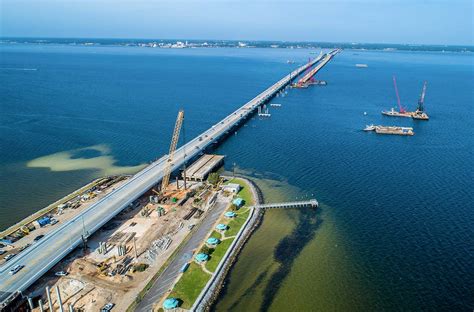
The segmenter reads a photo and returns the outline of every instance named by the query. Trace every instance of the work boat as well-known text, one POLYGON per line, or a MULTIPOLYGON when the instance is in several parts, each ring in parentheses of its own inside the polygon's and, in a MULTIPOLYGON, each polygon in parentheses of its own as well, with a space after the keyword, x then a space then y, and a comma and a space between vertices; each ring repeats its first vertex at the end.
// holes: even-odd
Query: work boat
POLYGON ((390 111, 382 111, 381 113, 384 115, 394 117, 412 117, 413 113, 411 112, 401 111, 397 111, 393 108, 392 107, 390 111))
POLYGON ((393 108, 389 111, 382 111, 381 113, 386 116, 397 117, 412 117, 413 112, 408 112, 401 106, 400 99, 396 82, 396 79, 394 75, 393 77, 393 81, 397 99, 397 104, 399 108, 399 111, 395 111, 395 109, 393 108))
POLYGON ((423 86, 419 101, 418 102, 418 106, 416 111, 412 114, 412 118, 414 119, 421 120, 429 120, 429 116, 424 112, 424 101, 426 90, 427 82, 425 81, 423 86))
POLYGON ((414 119, 423 120, 429 120, 429 117, 425 112, 417 110, 415 113, 413 113, 411 117, 414 119))
POLYGON ((364 131, 374 131, 376 127, 376 125, 375 127, 372 123, 372 125, 366 125, 366 128, 365 126, 364 131))

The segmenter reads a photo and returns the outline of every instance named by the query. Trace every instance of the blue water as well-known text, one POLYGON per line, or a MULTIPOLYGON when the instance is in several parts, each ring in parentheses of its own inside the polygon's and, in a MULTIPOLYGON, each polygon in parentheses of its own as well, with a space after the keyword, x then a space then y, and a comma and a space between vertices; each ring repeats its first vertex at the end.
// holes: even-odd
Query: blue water
MULTIPOLYGON (((338 280, 341 291, 335 292, 328 310, 336 310, 340 301, 352 304, 355 311, 418 310, 469 311, 474 307, 474 276, 473 145, 474 57, 469 54, 413 52, 356 52, 345 50, 317 75, 328 82, 328 86, 289 91, 289 96, 273 100, 284 105, 272 111, 270 120, 252 120, 219 148, 218 152, 227 155, 226 168, 230 170, 234 161, 241 170, 265 177, 283 180, 299 189, 301 194, 314 194, 323 205, 322 224, 326 215, 338 230, 339 244, 345 244, 350 251, 351 280, 362 281, 369 300, 362 305, 357 297, 344 292, 344 278, 338 280), (428 122, 382 117, 380 111, 397 105, 391 75, 396 75, 403 106, 414 108, 424 80, 429 81, 425 107, 431 118, 428 122), (414 126, 414 137, 383 136, 361 131, 364 125, 377 124, 414 126), (355 63, 368 63, 367 69, 355 68, 355 63)), ((168 50, 115 47, 91 47, 3 45, 1 49, 0 74, 1 121, 0 134, 0 227, 4 228, 101 174, 97 169, 52 172, 46 168, 30 168, 25 164, 39 157, 101 144, 107 146, 118 167, 144 164, 166 152, 178 109, 185 109, 185 137, 192 138, 250 99, 289 71, 288 58, 303 63, 310 55, 307 50, 253 49, 202 49, 168 50)), ((300 232, 301 253, 290 254, 291 266, 318 239, 319 223, 310 236, 300 232)), ((282 301, 282 292, 265 292, 265 304, 282 301)), ((310 279, 291 283, 296 292, 319 282, 310 279)), ((97 156, 96 152, 81 152, 75 157, 92 158, 97 156)), ((279 274, 280 281, 292 281, 288 272, 279 274)), ((284 298, 296 308, 299 298, 284 298)), ((304 267, 310 277, 315 263, 304 267)), ((304 300, 318 304, 315 296, 304 300)), ((262 285, 263 290, 279 285, 262 285)), ((288 309, 278 304, 273 310, 288 309)), ((298 235, 300 227, 296 226, 293 234, 298 235)), ((265 310, 264 306, 256 306, 255 310, 265 310)))

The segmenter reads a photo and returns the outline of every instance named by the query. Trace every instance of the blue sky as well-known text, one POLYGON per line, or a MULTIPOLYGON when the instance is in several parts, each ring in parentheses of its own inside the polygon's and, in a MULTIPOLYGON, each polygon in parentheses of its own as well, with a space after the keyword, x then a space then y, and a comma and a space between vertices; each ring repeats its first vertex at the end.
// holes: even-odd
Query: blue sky
POLYGON ((463 44, 474 45, 473 33, 474 23, 473 0, 335 0, 292 1, 246 0, 238 1, 216 0, 134 0, 0 0, 1 6, 0 35, 4 37, 83 37, 106 38, 173 38, 206 39, 269 40, 289 40, 347 42, 404 43, 437 44, 463 44))

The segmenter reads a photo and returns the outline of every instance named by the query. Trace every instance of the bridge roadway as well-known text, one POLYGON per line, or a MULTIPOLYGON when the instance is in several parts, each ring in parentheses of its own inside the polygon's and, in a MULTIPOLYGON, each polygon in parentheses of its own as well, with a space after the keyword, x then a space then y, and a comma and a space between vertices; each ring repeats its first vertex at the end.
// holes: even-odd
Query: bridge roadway
POLYGON ((298 83, 303 84, 307 82, 322 68, 338 53, 341 51, 338 49, 334 50, 329 53, 322 56, 318 58, 318 60, 322 58, 322 61, 306 74, 298 81, 298 83))
MULTIPOLYGON (((165 165, 169 156, 165 155, 136 174, 125 183, 69 221, 62 224, 39 241, 10 260, 0 267, 0 309, 18 293, 25 290, 77 246, 81 243, 81 237, 84 233, 88 237, 162 179, 165 165), (8 271, 18 264, 26 266, 14 275, 10 275, 8 271)), ((255 111, 257 107, 265 102, 288 84, 310 66, 314 65, 316 61, 301 66, 268 88, 257 96, 191 141, 176 150, 171 170, 177 170, 182 166, 186 159, 190 159, 196 156, 217 140, 225 135, 233 128, 255 111)))

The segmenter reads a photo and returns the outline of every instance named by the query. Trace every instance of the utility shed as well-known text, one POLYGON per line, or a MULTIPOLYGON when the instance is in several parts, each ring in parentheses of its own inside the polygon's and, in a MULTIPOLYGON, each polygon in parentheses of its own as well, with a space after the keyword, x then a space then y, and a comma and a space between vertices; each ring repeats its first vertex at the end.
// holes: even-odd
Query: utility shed
POLYGON ((186 171, 186 180, 191 181, 197 181, 201 182, 205 180, 209 174, 216 168, 223 164, 224 156, 222 155, 205 154, 190 166, 186 171))
POLYGON ((223 190, 226 191, 233 193, 238 193, 240 190, 240 185, 235 183, 229 183, 223 187, 223 190))

